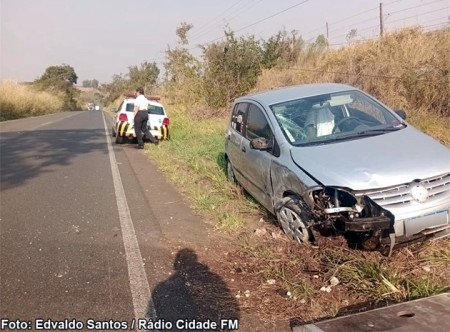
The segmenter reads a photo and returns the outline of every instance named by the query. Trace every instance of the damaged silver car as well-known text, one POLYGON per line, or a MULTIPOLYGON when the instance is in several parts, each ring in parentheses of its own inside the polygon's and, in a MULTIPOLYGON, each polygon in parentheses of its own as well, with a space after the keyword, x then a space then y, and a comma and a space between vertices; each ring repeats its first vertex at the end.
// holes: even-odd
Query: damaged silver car
POLYGON ((340 84, 313 84, 273 90, 235 99, 229 126, 226 132, 225 152, 228 180, 238 183, 277 218, 287 236, 301 243, 310 241, 327 230, 356 235, 365 249, 383 248, 391 253, 395 245, 430 236, 442 237, 450 235, 449 217, 450 203, 450 150, 435 140, 417 130, 405 121, 406 115, 404 111, 393 112, 379 101, 354 87, 340 84))

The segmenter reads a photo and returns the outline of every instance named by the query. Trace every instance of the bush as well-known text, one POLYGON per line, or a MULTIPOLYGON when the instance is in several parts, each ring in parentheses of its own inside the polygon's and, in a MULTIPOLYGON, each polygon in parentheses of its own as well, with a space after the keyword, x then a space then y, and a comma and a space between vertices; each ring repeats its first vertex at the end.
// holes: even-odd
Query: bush
POLYGON ((2 82, 0 85, 0 121, 8 120, 32 116, 54 113, 61 111, 63 108, 63 101, 56 96, 47 92, 37 92, 30 86, 21 85, 15 82, 2 82))

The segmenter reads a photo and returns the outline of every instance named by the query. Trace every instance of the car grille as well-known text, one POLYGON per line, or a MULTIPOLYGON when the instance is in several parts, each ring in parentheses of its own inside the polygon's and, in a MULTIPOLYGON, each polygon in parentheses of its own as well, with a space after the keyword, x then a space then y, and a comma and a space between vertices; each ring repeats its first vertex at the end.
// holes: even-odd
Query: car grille
POLYGON ((449 197, 450 193, 450 173, 436 177, 406 184, 385 188, 380 190, 357 192, 355 196, 362 196, 364 195, 369 197, 379 205, 385 208, 400 208, 405 207, 414 202, 414 198, 411 195, 411 185, 420 184, 428 190, 429 197, 426 203, 431 203, 445 197, 449 197))

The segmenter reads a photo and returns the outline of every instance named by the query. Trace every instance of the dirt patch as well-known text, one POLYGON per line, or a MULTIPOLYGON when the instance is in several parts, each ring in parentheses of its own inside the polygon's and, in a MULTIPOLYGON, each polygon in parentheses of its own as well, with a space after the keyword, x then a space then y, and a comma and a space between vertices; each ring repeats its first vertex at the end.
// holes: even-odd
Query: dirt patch
MULTIPOLYGON (((237 236, 224 243, 222 239, 212 248, 198 252, 200 258, 209 268, 213 272, 221 277, 240 307, 243 325, 252 326, 256 321, 265 324, 264 330, 288 331, 290 326, 313 322, 329 318, 363 311, 391 304, 428 296, 450 289, 450 239, 442 239, 438 241, 418 244, 396 250, 390 259, 380 253, 355 250, 348 247, 347 241, 341 236, 320 237, 317 246, 299 245, 286 239, 279 228, 273 223, 273 219, 268 222, 257 216, 248 221, 248 227, 237 236)), ((250 331, 262 330, 250 328, 250 331)))

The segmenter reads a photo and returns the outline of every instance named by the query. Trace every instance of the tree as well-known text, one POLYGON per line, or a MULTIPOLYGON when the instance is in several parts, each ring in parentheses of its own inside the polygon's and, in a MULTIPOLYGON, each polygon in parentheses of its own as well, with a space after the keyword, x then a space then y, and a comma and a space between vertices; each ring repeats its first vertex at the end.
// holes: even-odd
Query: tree
POLYGON ((92 86, 92 82, 89 80, 83 80, 82 85, 82 86, 86 88, 90 88, 92 86))
POLYGON ((91 82, 91 86, 94 88, 98 88, 99 86, 99 81, 95 79, 94 78, 91 82))
POLYGON ((159 75, 160 71, 156 64, 157 63, 151 63, 145 62, 141 63, 140 67, 136 66, 129 66, 129 72, 128 76, 131 84, 135 85, 134 90, 138 87, 142 87, 146 90, 143 91, 151 90, 156 83, 157 79, 159 75))
POLYGON ((40 90, 47 90, 56 93, 60 95, 64 102, 64 107, 74 110, 77 109, 77 103, 75 98, 79 93, 77 89, 76 90, 74 86, 77 82, 78 77, 75 72, 74 68, 66 64, 59 66, 51 66, 47 68, 42 76, 33 82, 33 86, 40 90))
POLYGON ((92 87, 93 88, 98 88, 99 84, 99 81, 95 79, 91 80, 85 80, 82 82, 82 86, 88 88, 92 87))
POLYGON ((292 64, 296 62, 304 45, 304 41, 301 37, 297 37, 297 31, 291 31, 291 36, 289 36, 287 32, 284 30, 279 32, 275 35, 270 37, 267 41, 263 41, 263 57, 262 62, 265 68, 269 69, 280 63, 292 64))
POLYGON ((187 49, 188 42, 187 35, 189 31, 194 25, 183 22, 176 30, 176 33, 179 39, 177 47, 173 48, 168 47, 166 51, 166 62, 164 63, 165 73, 165 89, 175 92, 177 102, 192 105, 200 101, 204 96, 202 78, 202 65, 187 49))
POLYGON ((351 29, 347 35, 346 34, 346 39, 348 44, 352 44, 356 38, 357 36, 357 30, 355 29, 351 29))
POLYGON ((316 50, 321 51, 325 50, 328 46, 328 42, 326 37, 322 34, 317 37, 315 43, 314 41, 313 46, 316 50))
POLYGON ((74 68, 66 64, 59 66, 51 66, 46 69, 44 73, 40 78, 34 82, 39 85, 45 89, 49 88, 56 89, 65 89, 70 86, 72 86, 77 83, 78 76, 75 74, 74 68))
MULTIPOLYGON (((102 88, 108 95, 107 101, 112 102, 126 92, 134 92, 137 87, 143 87, 145 92, 152 90, 156 84, 160 71, 155 62, 153 63, 144 62, 139 66, 129 66, 129 73, 124 75, 122 74, 113 76, 113 81, 109 84, 102 85, 102 88)), ((98 80, 96 84, 98 85, 98 80)), ((94 81, 93 85, 95 85, 94 81)))
POLYGON ((203 56, 205 60, 205 65, 204 80, 206 95, 206 100, 209 106, 216 108, 224 107, 237 96, 245 94, 255 86, 258 77, 261 72, 263 53, 260 43, 253 36, 236 38, 233 32, 225 32, 226 41, 224 42, 211 44, 203 48, 203 56))

